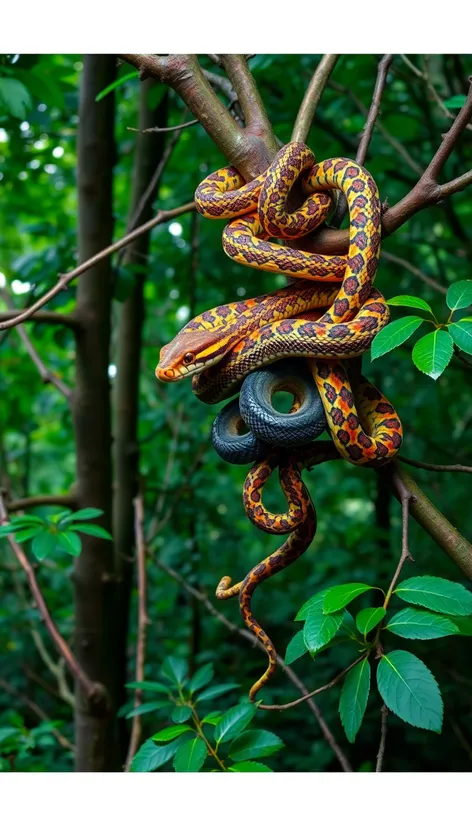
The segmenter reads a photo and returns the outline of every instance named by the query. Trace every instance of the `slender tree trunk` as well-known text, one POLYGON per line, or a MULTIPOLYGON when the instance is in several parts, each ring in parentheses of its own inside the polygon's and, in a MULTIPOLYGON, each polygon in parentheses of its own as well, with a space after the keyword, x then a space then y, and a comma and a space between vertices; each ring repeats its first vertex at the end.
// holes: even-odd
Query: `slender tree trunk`
MULTIPOLYGON (((138 428, 139 394, 142 330, 145 318, 144 298, 143 294, 146 275, 142 271, 148 260, 150 235, 144 234, 128 247, 124 262, 134 275, 134 287, 120 309, 117 342, 117 373, 113 393, 114 413, 114 450, 115 484, 113 515, 113 532, 115 544, 116 571, 118 580, 117 605, 118 666, 120 703, 124 702, 127 665, 127 641, 129 622, 129 607, 133 568, 134 542, 134 519, 133 500, 137 492, 139 465, 138 428), (139 265, 139 271, 133 271, 133 265, 139 265)), ((150 110, 148 103, 149 91, 155 84, 154 80, 142 82, 140 91, 139 120, 129 217, 131 223, 142 198, 162 157, 165 137, 160 133, 141 134, 143 130, 156 125, 165 125, 167 117, 167 92, 157 109, 150 110)), ((152 207, 156 190, 141 211, 138 223, 144 223, 152 217, 152 207)), ((126 754, 127 726, 123 724, 120 738, 122 751, 126 754)))
MULTIPOLYGON (((117 745, 116 704, 117 668, 114 560, 112 543, 92 536, 82 536, 82 550, 75 567, 76 652, 82 666, 90 678, 103 684, 108 693, 108 701, 99 706, 88 703, 78 689, 76 711, 76 771, 119 771, 121 763, 117 745)), ((79 507, 92 506, 105 511, 100 524, 111 530, 111 443, 110 392, 108 375, 112 286, 111 258, 106 258, 83 275, 77 285, 77 314, 82 324, 76 339, 76 384, 73 407, 77 457, 77 498, 79 507)), ((116 61, 112 55, 86 55, 81 83, 78 140, 79 256, 81 262, 111 243, 113 231, 112 202, 113 167, 115 159, 114 128, 114 96, 110 94, 97 104, 95 95, 114 80, 116 61)))

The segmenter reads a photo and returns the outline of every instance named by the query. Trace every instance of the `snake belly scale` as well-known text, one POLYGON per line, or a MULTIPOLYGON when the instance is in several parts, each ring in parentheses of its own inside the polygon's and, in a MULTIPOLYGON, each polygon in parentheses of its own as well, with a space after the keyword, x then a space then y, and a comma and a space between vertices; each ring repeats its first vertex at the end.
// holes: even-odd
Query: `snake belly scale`
MULTIPOLYGON (((376 466, 393 459, 402 444, 402 425, 392 405, 370 382, 349 366, 349 360, 366 353, 376 333, 388 323, 389 313, 384 297, 373 286, 380 250, 381 207, 377 187, 369 172, 348 158, 332 158, 317 164, 311 151, 302 143, 291 143, 282 148, 267 171, 247 184, 233 167, 224 168, 206 178, 195 193, 197 211, 209 218, 230 219, 223 233, 223 247, 227 255, 243 265, 301 280, 270 294, 214 308, 189 321, 171 343, 162 348, 156 376, 163 381, 176 381, 191 375, 194 394, 206 403, 215 403, 235 395, 248 373, 290 356, 305 359, 323 403, 328 428, 338 456, 355 465, 376 466), (341 190, 348 201, 350 225, 348 256, 325 256, 281 245, 277 239, 295 239, 314 231, 327 217, 331 204, 331 190, 341 190), (306 199, 300 208, 289 213, 286 203, 297 180, 306 199)), ((257 585, 294 561, 306 550, 316 533, 316 514, 308 492, 300 477, 306 464, 296 453, 278 450, 258 462, 249 473, 244 487, 244 503, 247 515, 259 528, 271 533, 290 533, 283 546, 253 568, 242 581, 231 587, 229 577, 223 577, 216 591, 220 600, 239 595, 241 613, 245 623, 263 644, 269 658, 269 669, 250 691, 251 700, 272 675, 277 662, 274 646, 251 612, 251 597, 257 585), (266 480, 278 465, 280 482, 290 507, 286 514, 269 514, 262 504, 262 490, 266 480)), ((320 462, 333 457, 331 453, 320 443, 320 462)))

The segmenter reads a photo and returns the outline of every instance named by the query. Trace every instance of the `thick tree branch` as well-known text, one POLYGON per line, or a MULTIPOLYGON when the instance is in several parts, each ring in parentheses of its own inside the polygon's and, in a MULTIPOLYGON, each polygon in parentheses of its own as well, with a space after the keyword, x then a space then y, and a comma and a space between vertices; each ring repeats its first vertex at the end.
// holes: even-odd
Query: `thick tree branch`
POLYGON ((315 114, 318 103, 329 78, 338 60, 340 55, 336 54, 326 54, 321 59, 313 75, 302 102, 300 106, 292 133, 292 141, 306 142, 315 114))
MULTIPOLYGON (((235 633, 247 640, 253 645, 265 651, 263 645, 250 632, 235 625, 223 614, 216 609, 206 595, 192 586, 179 574, 160 560, 156 559, 157 565, 196 599, 206 606, 207 611, 227 628, 231 633, 235 633)), ((324 719, 319 708, 312 700, 308 698, 308 704, 321 727, 324 737, 332 749, 345 772, 352 772, 352 767, 339 746, 324 719)), ((283 669, 291 681, 303 695, 302 701, 306 699, 307 689, 290 666, 286 665, 281 657, 277 656, 278 663, 283 669)))
MULTIPOLYGON (((444 184, 439 184, 437 179, 458 141, 472 117, 472 86, 471 84, 465 104, 459 113, 450 129, 444 136, 441 144, 428 167, 412 190, 396 204, 385 212, 382 218, 382 239, 392 234, 411 218, 415 214, 425 208, 438 203, 443 199, 462 190, 472 182, 472 170, 444 184)), ((323 254, 344 254, 348 250, 349 230, 321 229, 306 239, 301 239, 300 248, 323 254)))
POLYGON ((227 71, 244 113, 247 126, 244 130, 231 115, 216 94, 200 66, 196 55, 170 55, 163 57, 151 55, 118 55, 139 70, 141 78, 154 77, 172 87, 181 97, 231 164, 235 166, 247 180, 251 180, 266 169, 277 150, 277 144, 257 89, 243 55, 219 56, 227 71))
POLYGON ((57 284, 43 296, 32 305, 10 319, 0 323, 0 330, 14 327, 30 318, 52 298, 60 292, 72 281, 106 258, 130 243, 156 226, 195 209, 194 202, 190 202, 172 210, 160 211, 150 220, 135 229, 116 242, 108 246, 82 263, 66 275, 61 275, 57 284))
POLYGON ((387 731, 388 729, 388 707, 384 704, 381 710, 381 735, 378 754, 377 755, 376 767, 375 772, 381 772, 382 770, 385 753, 387 731))

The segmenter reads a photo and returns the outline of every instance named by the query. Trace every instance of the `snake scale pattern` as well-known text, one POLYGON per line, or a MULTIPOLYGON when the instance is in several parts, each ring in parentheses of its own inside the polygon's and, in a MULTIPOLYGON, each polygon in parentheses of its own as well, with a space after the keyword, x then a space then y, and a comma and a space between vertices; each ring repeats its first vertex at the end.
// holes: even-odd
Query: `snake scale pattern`
POLYGON ((162 348, 156 374, 163 381, 177 381, 191 375, 193 391, 201 401, 212 404, 236 395, 247 375, 285 357, 304 358, 321 397, 332 442, 320 442, 301 453, 299 449, 273 449, 248 472, 242 497, 247 515, 258 528, 273 534, 290 534, 281 547, 253 568, 242 581, 232 586, 230 577, 222 577, 215 593, 220 600, 239 595, 241 614, 248 628, 257 636, 267 652, 270 666, 250 690, 251 701, 272 675, 278 662, 274 645, 252 613, 251 598, 257 585, 293 562, 310 546, 316 531, 316 512, 301 475, 303 469, 338 456, 355 465, 374 467, 388 462, 397 454, 402 442, 402 427, 396 411, 382 393, 360 374, 355 362, 348 361, 367 352, 375 336, 389 321, 389 309, 381 293, 373 287, 380 251, 381 206, 377 186, 368 171, 348 158, 332 158, 316 164, 313 152, 303 143, 290 143, 283 147, 267 170, 248 184, 232 166, 209 175, 198 187, 195 196, 197 210, 207 218, 230 219, 223 232, 223 249, 229 257, 243 265, 300 280, 272 293, 216 307, 189 321, 173 340, 162 348), (349 247, 347 256, 326 256, 295 248, 296 239, 313 232, 329 216, 332 190, 344 192, 349 210, 349 247), (289 507, 285 514, 270 514, 262 503, 264 485, 276 468, 289 507), (303 194, 304 202, 298 209, 289 210, 290 197, 295 183, 303 194))

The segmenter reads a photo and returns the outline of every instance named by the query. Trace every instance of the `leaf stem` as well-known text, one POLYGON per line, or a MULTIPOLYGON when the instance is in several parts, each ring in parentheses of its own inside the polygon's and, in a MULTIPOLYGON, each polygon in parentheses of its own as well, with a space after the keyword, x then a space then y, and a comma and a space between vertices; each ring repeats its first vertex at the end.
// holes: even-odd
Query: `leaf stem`
POLYGON ((223 762, 217 754, 217 750, 213 749, 213 748, 203 732, 202 726, 197 713, 194 707, 192 707, 192 718, 196 729, 198 734, 205 744, 209 753, 215 760, 221 768, 225 773, 227 770, 223 762))

